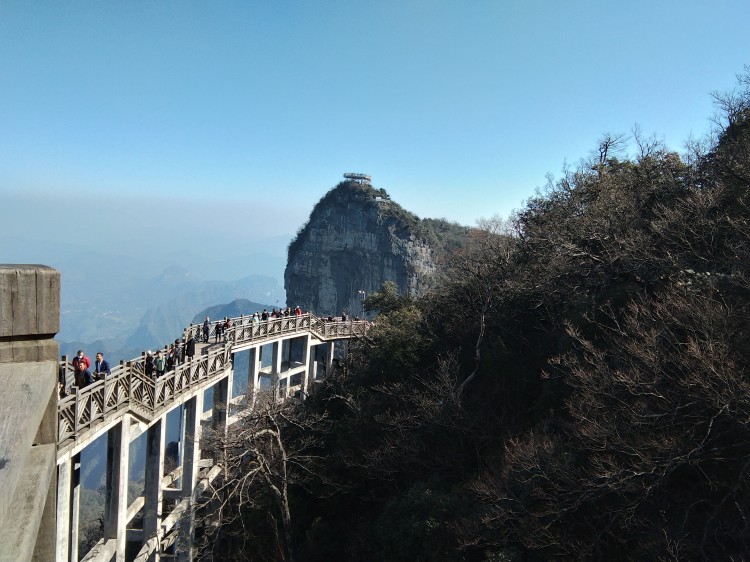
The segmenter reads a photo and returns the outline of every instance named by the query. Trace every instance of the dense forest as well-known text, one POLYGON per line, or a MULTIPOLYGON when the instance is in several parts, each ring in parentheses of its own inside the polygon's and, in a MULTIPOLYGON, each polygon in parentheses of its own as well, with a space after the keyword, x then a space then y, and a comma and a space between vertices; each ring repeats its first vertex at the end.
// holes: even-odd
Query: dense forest
POLYGON ((226 437, 207 435, 205 446, 227 467, 200 509, 205 524, 196 539, 206 560, 503 561, 565 559, 600 560, 742 560, 750 558, 750 282, 750 69, 745 69, 734 92, 715 96, 719 113, 711 141, 693 142, 682 156, 636 130, 629 137, 605 135, 591 155, 547 185, 510 219, 488 221, 443 264, 448 280, 419 300, 399 294, 390 283, 368 298, 365 307, 377 316, 367 338, 351 343, 349 353, 306 400, 280 405, 264 399, 226 437))

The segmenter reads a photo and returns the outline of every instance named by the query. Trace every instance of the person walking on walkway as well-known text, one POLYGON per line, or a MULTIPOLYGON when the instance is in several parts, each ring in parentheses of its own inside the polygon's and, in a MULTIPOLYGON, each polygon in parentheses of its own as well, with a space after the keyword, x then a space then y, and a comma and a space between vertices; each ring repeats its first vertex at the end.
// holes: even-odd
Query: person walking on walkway
POLYGON ((206 317, 203 324, 203 340, 204 344, 209 342, 210 328, 210 320, 208 316, 206 316, 206 317))

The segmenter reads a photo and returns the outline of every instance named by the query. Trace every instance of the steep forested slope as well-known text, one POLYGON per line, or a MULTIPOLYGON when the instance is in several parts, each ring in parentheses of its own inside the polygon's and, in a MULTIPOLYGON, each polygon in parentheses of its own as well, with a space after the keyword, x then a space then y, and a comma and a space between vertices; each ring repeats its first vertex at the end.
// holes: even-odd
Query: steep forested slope
POLYGON ((266 539, 248 559, 363 560, 547 560, 552 558, 602 560, 742 560, 750 554, 750 383, 748 367, 750 356, 750 77, 743 76, 727 122, 708 152, 683 157, 652 141, 635 137, 635 156, 621 154, 616 137, 605 137, 592 157, 551 184, 506 223, 487 224, 446 265, 450 280, 419 300, 400 294, 389 284, 365 303, 380 313, 368 335, 307 400, 263 413, 284 447, 267 447, 262 456, 289 488, 284 502, 260 479, 255 494, 220 529, 227 552, 241 556, 242 530, 251 528, 266 539), (284 450, 304 452, 288 463, 284 450))

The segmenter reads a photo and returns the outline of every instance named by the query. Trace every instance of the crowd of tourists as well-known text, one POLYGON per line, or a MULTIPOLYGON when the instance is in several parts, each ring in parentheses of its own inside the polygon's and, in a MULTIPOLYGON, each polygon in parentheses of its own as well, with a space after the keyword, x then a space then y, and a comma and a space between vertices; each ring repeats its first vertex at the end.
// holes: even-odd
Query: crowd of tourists
MULTIPOLYGON (((174 369, 180 364, 194 356, 196 352, 196 341, 192 337, 186 341, 177 338, 172 345, 166 346, 164 351, 158 349, 155 353, 150 350, 144 353, 144 374, 152 378, 156 378, 174 369)), ((78 350, 77 354, 70 363, 73 371, 73 382, 71 386, 77 389, 82 389, 97 381, 105 379, 111 374, 111 367, 101 351, 97 353, 93 366, 90 359, 82 350, 78 350)), ((65 396, 71 390, 67 387, 67 368, 66 364, 60 364, 59 376, 60 396, 65 396)))
MULTIPOLYGON (((237 326, 252 325, 256 325, 269 320, 277 319, 292 316, 302 316, 302 309, 298 306, 293 309, 290 306, 283 309, 272 308, 270 313, 265 309, 261 312, 256 312, 251 315, 246 316, 242 314, 237 321, 237 326)), ((235 326, 231 318, 226 317, 214 324, 214 343, 226 340, 226 336, 229 330, 235 326)), ((205 344, 210 342, 211 330, 212 323, 207 315, 202 325, 202 340, 205 344)))
MULTIPOLYGON (((289 307, 255 312, 251 315, 241 315, 235 322, 228 316, 213 324, 207 315, 197 336, 204 343, 210 343, 211 330, 213 325, 214 344, 226 340, 227 334, 234 326, 258 325, 261 323, 292 316, 300 316, 304 313, 298 305, 293 309, 289 307)), ((177 339, 163 350, 153 352, 149 350, 144 353, 144 374, 148 377, 155 379, 173 370, 182 363, 193 358, 196 352, 196 339, 191 335, 187 340, 177 339)), ((104 379, 111 374, 111 369, 102 352, 97 352, 93 364, 83 350, 79 350, 71 362, 74 378, 72 387, 82 389, 95 382, 104 379)), ((59 375, 60 396, 64 398, 70 390, 67 386, 67 366, 61 363, 59 375)), ((348 320, 345 310, 340 317, 329 316, 323 320, 331 322, 348 320)))
POLYGON ((155 379, 173 370, 182 363, 193 358, 196 352, 196 343, 194 338, 190 337, 187 341, 181 339, 177 339, 170 346, 166 347, 164 351, 158 349, 155 353, 149 350, 145 353, 144 366, 144 373, 147 377, 155 379))

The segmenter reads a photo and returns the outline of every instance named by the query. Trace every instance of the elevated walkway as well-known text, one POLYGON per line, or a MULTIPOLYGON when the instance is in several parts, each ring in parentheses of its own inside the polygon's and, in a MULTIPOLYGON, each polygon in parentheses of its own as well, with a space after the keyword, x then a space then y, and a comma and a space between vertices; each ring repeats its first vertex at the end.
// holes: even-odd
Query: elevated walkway
MULTIPOLYGON (((266 320, 253 325, 246 317, 232 318, 232 327, 216 341, 216 329, 218 322, 212 323, 207 344, 197 339, 202 338, 202 325, 192 325, 184 330, 182 341, 196 340, 196 354, 157 379, 146 376, 144 356, 120 364, 113 368, 110 375, 60 400, 58 407, 59 416, 58 433, 58 459, 70 451, 76 451, 90 443, 123 415, 128 414, 142 422, 149 423, 171 409, 189 399, 195 392, 210 386, 225 375, 225 371, 232 368, 232 354, 306 334, 315 342, 322 343, 364 335, 367 328, 367 321, 330 322, 310 314, 266 320)), ((72 381, 72 365, 63 360, 61 367, 67 371, 65 380, 72 381)))
MULTIPOLYGON (((273 388, 279 401, 296 394, 305 395, 310 384, 331 367, 335 341, 363 336, 368 328, 365 321, 330 322, 309 313, 254 323, 247 317, 231 318, 232 326, 217 338, 217 321, 210 326, 208 343, 203 342, 202 325, 191 325, 184 330, 182 341, 195 341, 195 353, 158 378, 146 375, 144 356, 118 364, 106 378, 77 391, 59 401, 56 456, 58 469, 57 498, 57 561, 78 561, 78 509, 81 492, 81 452, 98 438, 107 435, 107 477, 104 536, 83 559, 87 561, 124 560, 126 543, 139 543, 142 547, 135 560, 159 561, 162 554, 190 561, 192 554, 189 538, 193 532, 192 504, 220 471, 211 459, 201 458, 200 443, 201 424, 209 423, 214 429, 225 430, 237 418, 231 416, 232 406, 242 402, 250 404, 264 382, 273 388), (130 442, 146 433, 147 452, 144 494, 128 505, 127 492, 130 442), (166 415, 179 406, 183 408, 181 444, 182 461, 177 470, 164 476, 166 415), (248 362, 248 383, 244 393, 232 396, 234 369, 239 353, 246 353, 248 362), (204 392, 213 387, 213 408, 204 414, 204 392), (142 515, 141 529, 130 528, 138 513, 142 515), (175 500, 173 508, 166 512, 164 506, 167 497, 175 500), (293 359, 292 348, 298 353, 293 359)), ((72 366, 65 360, 60 364, 66 380, 72 379, 72 366)))

